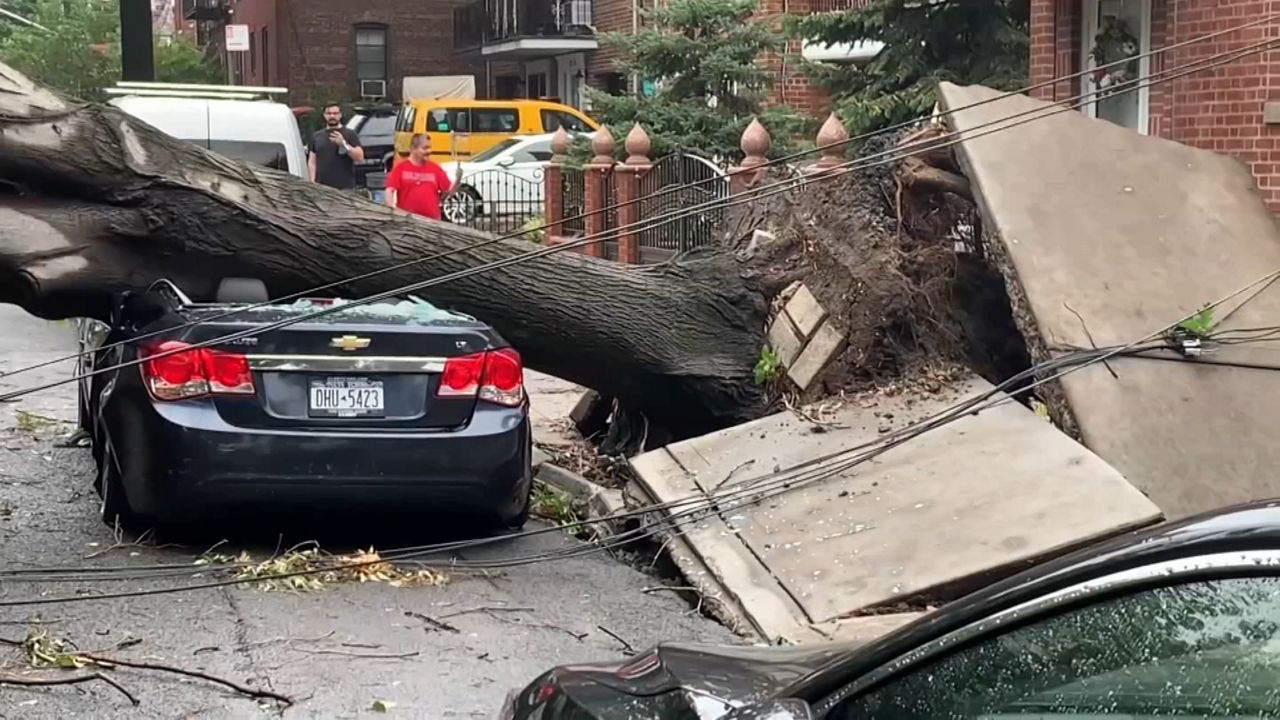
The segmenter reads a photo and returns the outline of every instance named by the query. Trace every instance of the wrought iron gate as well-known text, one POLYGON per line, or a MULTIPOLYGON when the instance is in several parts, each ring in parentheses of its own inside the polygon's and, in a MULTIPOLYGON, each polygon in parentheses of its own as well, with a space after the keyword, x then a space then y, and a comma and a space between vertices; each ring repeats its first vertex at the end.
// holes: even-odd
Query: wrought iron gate
POLYGON ((700 156, 679 150, 654 162, 651 170, 643 176, 640 186, 640 217, 647 227, 640 232, 640 246, 676 252, 715 243, 717 230, 723 226, 724 210, 721 206, 694 210, 694 208, 728 198, 729 188, 727 174, 714 163, 700 156))

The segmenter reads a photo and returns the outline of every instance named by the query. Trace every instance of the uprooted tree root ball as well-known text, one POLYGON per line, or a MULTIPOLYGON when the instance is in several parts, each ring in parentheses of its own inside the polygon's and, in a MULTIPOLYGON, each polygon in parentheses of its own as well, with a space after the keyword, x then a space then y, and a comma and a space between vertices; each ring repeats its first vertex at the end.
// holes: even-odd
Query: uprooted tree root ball
MULTIPOLYGON (((977 212, 971 200, 962 195, 968 182, 936 152, 927 165, 914 156, 911 163, 874 165, 806 184, 795 191, 749 207, 731 222, 729 245, 781 308, 798 281, 806 286, 829 313, 830 322, 846 336, 846 347, 800 398, 803 402, 917 378, 929 386, 969 366, 988 377, 1006 375, 1005 366, 1017 366, 1017 348, 1002 350, 1013 330, 1000 277, 987 269, 982 260, 977 212), (935 174, 945 174, 946 184, 937 184, 935 174)), ((875 157, 919 136, 918 132, 869 140, 857 154, 875 157)))

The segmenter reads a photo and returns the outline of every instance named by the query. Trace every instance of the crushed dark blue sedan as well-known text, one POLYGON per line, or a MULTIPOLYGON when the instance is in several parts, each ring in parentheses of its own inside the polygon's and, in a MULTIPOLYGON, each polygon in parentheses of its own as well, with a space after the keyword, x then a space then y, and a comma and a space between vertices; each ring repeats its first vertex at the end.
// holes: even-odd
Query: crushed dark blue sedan
POLYGON ((1268 502, 1232 508, 1126 535, 1033 568, 945 606, 869 644, 832 643, 788 648, 739 648, 678 644, 661 646, 623 662, 571 665, 552 669, 521 690, 510 694, 499 716, 505 720, 1041 720, 1052 718, 1280 718, 1280 503, 1268 502))
POLYGON ((118 295, 108 319, 80 323, 81 375, 79 394, 81 426, 91 436, 104 521, 126 525, 171 524, 246 512, 383 511, 474 516, 485 529, 517 528, 528 518, 532 480, 531 424, 520 355, 487 325, 412 297, 343 309, 340 299, 309 299, 250 307, 266 300, 266 289, 252 280, 224 280, 215 303, 194 303, 175 286, 162 280, 147 292, 118 295), (219 338, 265 328, 262 332, 224 341, 219 338), (326 307, 336 312, 320 317, 306 317, 326 307))

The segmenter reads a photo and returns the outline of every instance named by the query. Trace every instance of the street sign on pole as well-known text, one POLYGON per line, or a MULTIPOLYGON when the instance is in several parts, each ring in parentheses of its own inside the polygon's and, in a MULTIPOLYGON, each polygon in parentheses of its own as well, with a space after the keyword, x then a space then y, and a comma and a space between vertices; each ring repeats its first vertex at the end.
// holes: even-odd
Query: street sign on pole
POLYGON ((249 26, 241 24, 229 24, 225 26, 225 49, 229 52, 248 52, 250 49, 250 39, 249 26))

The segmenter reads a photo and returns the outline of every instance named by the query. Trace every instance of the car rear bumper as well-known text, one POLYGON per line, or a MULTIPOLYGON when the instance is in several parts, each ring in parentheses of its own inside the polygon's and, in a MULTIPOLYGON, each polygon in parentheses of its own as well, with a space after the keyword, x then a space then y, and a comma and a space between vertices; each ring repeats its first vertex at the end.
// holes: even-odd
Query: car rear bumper
POLYGON ((436 432, 355 432, 304 430, 250 430, 228 425, 209 402, 195 401, 167 404, 140 403, 113 425, 112 442, 121 461, 126 493, 133 510, 157 520, 171 521, 244 510, 292 513, 329 510, 422 513, 478 513, 510 520, 521 510, 530 479, 531 433, 527 408, 480 407, 466 428, 436 432))

